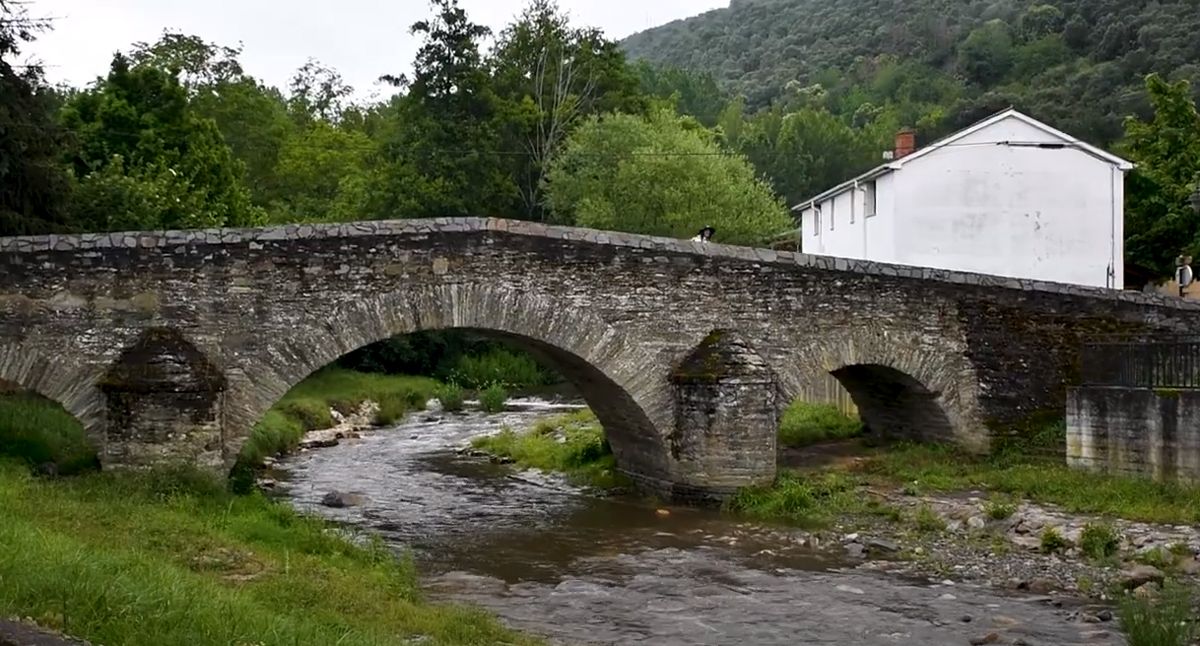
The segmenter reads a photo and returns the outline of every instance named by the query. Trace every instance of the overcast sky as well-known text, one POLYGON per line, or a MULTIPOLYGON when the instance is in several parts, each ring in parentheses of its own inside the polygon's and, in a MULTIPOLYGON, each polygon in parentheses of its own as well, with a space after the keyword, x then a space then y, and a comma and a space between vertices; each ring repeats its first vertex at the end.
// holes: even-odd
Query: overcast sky
MULTIPOLYGON (((363 98, 381 89, 375 82, 381 74, 407 72, 417 45, 407 28, 415 21, 430 16, 428 0, 33 0, 31 10, 34 15, 55 17, 53 29, 24 51, 45 64, 49 81, 82 85, 105 73, 114 51, 127 50, 132 42, 156 40, 164 29, 178 30, 226 45, 243 44, 242 63, 247 72, 281 88, 310 56, 337 69, 363 98)), ((576 24, 600 27, 612 38, 620 38, 640 30, 728 5, 728 0, 558 0, 576 24)), ((498 30, 520 11, 526 0, 459 0, 474 21, 498 30)))

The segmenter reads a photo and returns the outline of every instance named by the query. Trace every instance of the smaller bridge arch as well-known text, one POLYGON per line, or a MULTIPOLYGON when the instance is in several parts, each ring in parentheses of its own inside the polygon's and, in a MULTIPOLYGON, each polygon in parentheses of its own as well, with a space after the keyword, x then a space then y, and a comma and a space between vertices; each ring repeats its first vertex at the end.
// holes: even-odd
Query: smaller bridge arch
POLYGON ((978 414, 978 392, 970 386, 973 369, 963 352, 946 338, 940 338, 934 343, 918 332, 856 328, 811 337, 777 366, 784 396, 789 401, 799 398, 812 401, 827 375, 832 375, 849 392, 869 433, 887 438, 954 443, 973 451, 986 452, 990 444, 989 435, 978 414))
POLYGON ((94 369, 79 365, 68 358, 60 356, 52 358, 46 356, 39 350, 20 343, 0 344, 0 381, 11 383, 22 389, 38 394, 57 403, 78 420, 83 427, 89 443, 100 453, 105 449, 107 420, 105 399, 97 384, 100 375, 94 369))

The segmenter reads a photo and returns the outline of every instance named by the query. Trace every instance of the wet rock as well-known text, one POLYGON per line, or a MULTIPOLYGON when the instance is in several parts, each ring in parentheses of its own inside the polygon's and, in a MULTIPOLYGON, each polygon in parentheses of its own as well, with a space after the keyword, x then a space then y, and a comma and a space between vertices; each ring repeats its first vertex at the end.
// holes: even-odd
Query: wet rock
POLYGON ((1191 576, 1200 576, 1200 561, 1193 557, 1190 557, 1177 564, 1177 568, 1180 573, 1191 576))
POLYGON ((422 418, 422 423, 437 423, 443 421, 438 416, 429 415, 422 418))
POLYGON ((1157 568, 1149 565, 1136 565, 1121 572, 1123 586, 1127 589, 1136 589, 1150 582, 1157 583, 1161 583, 1164 578, 1163 572, 1157 568))
POLYGON ((362 505, 365 501, 364 495, 334 491, 326 494, 322 499, 322 505, 333 508, 342 508, 358 506, 362 505))
POLYGON ((968 614, 960 617, 960 622, 965 623, 970 623, 974 620, 973 616, 972 616, 968 614))
POLYGON ((1096 617, 1102 622, 1109 622, 1113 620, 1113 614, 1109 609, 1105 609, 1096 613, 1096 617))
POLYGON ((901 548, 897 543, 885 539, 873 538, 867 541, 866 545, 869 550, 873 552, 888 553, 894 553, 899 552, 901 548))
POLYGON ((264 478, 257 481, 257 486, 261 489, 268 490, 272 490, 276 488, 278 483, 275 479, 264 478))
POLYGON ((862 589, 846 585, 839 585, 835 588, 840 591, 850 593, 850 594, 861 595, 866 594, 862 589))
POLYGON ((973 638, 968 642, 973 646, 983 646, 987 644, 993 644, 1000 641, 1000 635, 994 632, 981 637, 973 638))
POLYGON ((851 543, 845 546, 847 554, 850 558, 857 559, 865 558, 866 549, 862 544, 856 543, 851 543))
POLYGON ((303 441, 299 444, 301 449, 308 449, 329 448, 338 446, 340 441, 335 437, 328 438, 322 438, 303 441))
POLYGON ((1060 587, 1058 583, 1051 579, 1044 577, 1037 577, 1032 579, 1020 582, 1017 587, 1020 590, 1025 590, 1037 594, 1045 594, 1056 591, 1060 587))
POLYGON ((1101 623, 1102 621, 1098 616, 1088 613, 1083 613, 1080 617, 1081 621, 1085 623, 1093 623, 1091 624, 1101 623))

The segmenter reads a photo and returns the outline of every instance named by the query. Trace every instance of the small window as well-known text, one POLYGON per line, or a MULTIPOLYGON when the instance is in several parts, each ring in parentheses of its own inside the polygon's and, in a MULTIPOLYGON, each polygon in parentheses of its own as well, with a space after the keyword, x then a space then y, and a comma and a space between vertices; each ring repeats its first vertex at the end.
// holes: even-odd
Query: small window
POLYGON ((819 236, 820 231, 821 219, 821 208, 818 206, 814 206, 813 211, 813 226, 812 230, 814 236, 819 236))
POLYGON ((877 189, 876 182, 872 181, 866 184, 864 188, 864 217, 871 217, 877 215, 877 189))
POLYGON ((837 196, 835 196, 830 199, 829 203, 830 207, 830 214, 828 219, 830 226, 829 230, 834 231, 835 227, 836 205, 837 200, 837 196))

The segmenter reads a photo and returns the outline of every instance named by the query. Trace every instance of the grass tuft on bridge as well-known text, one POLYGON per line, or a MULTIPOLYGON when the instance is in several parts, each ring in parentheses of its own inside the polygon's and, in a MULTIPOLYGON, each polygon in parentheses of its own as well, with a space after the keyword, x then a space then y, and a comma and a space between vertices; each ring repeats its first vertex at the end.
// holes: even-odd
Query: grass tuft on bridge
POLYGON ((412 566, 375 542, 351 542, 330 524, 299 514, 260 495, 232 496, 223 483, 185 472, 132 475, 97 473, 53 482, 32 477, 25 463, 0 461, 0 566, 0 616, 30 617, 41 625, 98 643, 130 646, 260 644, 306 644, 379 645, 413 643, 446 644, 522 644, 535 643, 507 630, 479 611, 421 603, 412 566))

